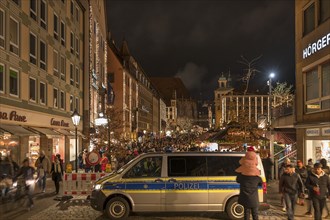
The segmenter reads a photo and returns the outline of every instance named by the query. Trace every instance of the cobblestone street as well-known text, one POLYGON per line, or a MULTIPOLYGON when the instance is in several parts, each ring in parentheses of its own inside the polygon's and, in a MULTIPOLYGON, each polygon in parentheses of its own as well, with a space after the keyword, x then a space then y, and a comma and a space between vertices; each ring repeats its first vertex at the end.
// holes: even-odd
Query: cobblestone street
MULTIPOLYGON (((48 179, 47 189, 46 193, 41 193, 37 192, 34 197, 35 206, 30 212, 24 207, 13 207, 14 210, 7 210, 1 217, 1 219, 20 220, 45 220, 43 219, 52 220, 58 219, 77 220, 103 220, 107 219, 106 215, 91 208, 88 200, 86 200, 86 196, 76 196, 71 199, 64 201, 57 201, 53 199, 57 197, 52 192, 52 182, 48 179)), ((132 220, 140 220, 144 219, 149 220, 180 220, 184 219, 201 220, 228 219, 226 213, 155 213, 151 214, 145 213, 137 214, 133 214, 127 219, 132 220)), ((273 181, 268 188, 268 200, 271 205, 269 210, 259 212, 259 219, 271 220, 287 219, 285 213, 281 211, 280 200, 280 196, 277 192, 277 187, 278 181, 273 181)), ((306 211, 306 206, 296 206, 296 212, 295 219, 302 220, 310 220, 313 218, 308 218, 303 215, 306 211)), ((2 204, 0 208, 3 214, 4 208, 2 204)))

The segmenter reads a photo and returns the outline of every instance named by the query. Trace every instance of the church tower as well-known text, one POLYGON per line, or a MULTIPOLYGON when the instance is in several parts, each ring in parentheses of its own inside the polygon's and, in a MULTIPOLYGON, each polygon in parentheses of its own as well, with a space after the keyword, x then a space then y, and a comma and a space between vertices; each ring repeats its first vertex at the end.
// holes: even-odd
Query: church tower
POLYGON ((232 94, 234 89, 232 88, 231 83, 231 78, 230 73, 229 71, 228 78, 225 77, 223 73, 221 75, 218 80, 218 87, 214 92, 215 98, 214 96, 215 110, 215 127, 218 128, 222 127, 223 125, 223 120, 225 111, 221 111, 223 110, 222 109, 226 110, 223 102, 223 97, 229 94, 232 94))

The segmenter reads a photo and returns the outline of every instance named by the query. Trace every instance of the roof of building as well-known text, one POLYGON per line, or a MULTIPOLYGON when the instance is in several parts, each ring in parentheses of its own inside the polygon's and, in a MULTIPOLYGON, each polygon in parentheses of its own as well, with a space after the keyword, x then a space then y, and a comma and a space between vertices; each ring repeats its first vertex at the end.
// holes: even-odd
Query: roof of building
POLYGON ((190 95, 187 89, 181 79, 177 77, 150 77, 150 79, 152 83, 157 89, 165 99, 165 103, 168 105, 170 104, 170 100, 174 98, 174 93, 176 93, 177 100, 182 98, 185 99, 189 99, 190 95))

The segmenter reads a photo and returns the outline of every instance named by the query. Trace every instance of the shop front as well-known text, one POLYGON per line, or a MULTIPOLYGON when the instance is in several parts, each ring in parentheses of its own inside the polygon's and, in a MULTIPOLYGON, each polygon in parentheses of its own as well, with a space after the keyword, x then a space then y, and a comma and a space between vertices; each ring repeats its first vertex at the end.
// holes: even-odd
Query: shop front
POLYGON ((309 128, 305 129, 305 139, 304 143, 305 147, 305 159, 306 161, 311 158, 314 162, 319 162, 324 157, 327 161, 329 165, 330 163, 330 127, 324 127, 320 128, 309 128))
MULTIPOLYGON (((0 118, 0 153, 4 156, 11 155, 14 160, 20 163, 24 158, 28 157, 31 161, 31 165, 34 165, 38 157, 41 150, 45 151, 45 154, 53 161, 56 154, 60 154, 64 163, 72 163, 73 165, 76 157, 75 150, 75 129, 72 123, 71 117, 56 116, 54 115, 17 108, 1 105, 0 118)), ((79 148, 81 141, 82 135, 80 131, 78 133, 78 153, 81 149, 79 148)), ((79 131, 83 126, 78 126, 79 131)))

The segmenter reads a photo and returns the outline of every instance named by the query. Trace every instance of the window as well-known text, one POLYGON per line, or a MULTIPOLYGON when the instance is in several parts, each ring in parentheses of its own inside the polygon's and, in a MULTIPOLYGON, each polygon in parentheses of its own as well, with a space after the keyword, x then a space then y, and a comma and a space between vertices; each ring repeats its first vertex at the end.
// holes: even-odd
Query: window
POLYGON ((37 21, 37 1, 35 0, 30 0, 30 17, 36 21, 37 21))
POLYGON ((60 60, 61 70, 60 69, 61 73, 61 79, 63 80, 67 80, 65 78, 66 62, 65 57, 61 56, 60 60))
POLYGON ((76 55, 79 59, 79 53, 80 47, 79 40, 76 36, 75 43, 75 45, 76 49, 75 47, 76 51, 76 55))
POLYGON ((194 156, 189 156, 183 157, 185 156, 175 157, 172 156, 168 157, 168 175, 169 177, 174 176, 190 176, 194 177, 199 176, 207 176, 207 174, 206 157, 194 156))
POLYGON ((12 0, 16 5, 20 5, 20 0, 12 0))
POLYGON ((80 108, 79 103, 79 99, 77 96, 75 99, 75 108, 79 114, 79 108, 80 110, 79 106, 80 108))
POLYGON ((133 166, 130 170, 125 173, 123 178, 136 178, 155 177, 159 177, 161 176, 162 164, 162 158, 161 156, 159 157, 148 157, 143 159, 133 166))
POLYGON ((74 85, 74 67, 72 63, 70 65, 70 85, 74 85))
POLYGON ((4 85, 5 81, 4 66, 3 64, 0 64, 0 93, 4 93, 4 89, 5 89, 4 85))
POLYGON ((76 14, 75 18, 76 16, 76 21, 79 22, 79 9, 80 8, 76 7, 76 12, 75 16, 76 14))
POLYGON ((19 78, 18 71, 14 70, 15 69, 10 69, 10 73, 9 82, 10 85, 9 92, 11 95, 18 96, 19 90, 18 91, 19 87, 19 78))
POLYGON ((319 97, 318 84, 318 74, 317 69, 314 69, 306 74, 306 99, 307 101, 318 98, 319 97))
POLYGON ((73 112, 74 108, 74 102, 73 97, 74 96, 70 95, 70 111, 73 112))
POLYGON ((32 78, 30 78, 29 81, 29 100, 35 102, 36 100, 36 79, 32 78))
POLYGON ((58 77, 59 77, 59 70, 58 66, 59 68, 59 64, 58 60, 59 58, 58 56, 58 52, 55 50, 53 50, 53 63, 54 75, 58 77))
POLYGON ((65 109, 65 95, 64 91, 60 91, 60 107, 61 109, 65 109))
POLYGON ((316 67, 310 71, 306 72, 305 77, 306 82, 305 83, 306 89, 305 87, 306 97, 305 103, 306 109, 306 113, 310 113, 318 111, 326 110, 330 110, 330 64, 329 62, 316 67))
POLYGON ((5 27, 4 29, 5 25, 5 22, 4 17, 5 19, 4 12, 3 10, 0 10, 0 47, 4 48, 5 46, 5 27))
POLYGON ((320 0, 320 23, 322 23, 328 19, 329 17, 330 19, 330 1, 328 0, 320 0))
POLYGON ((42 28, 47 29, 47 6, 45 1, 43 0, 41 0, 40 5, 40 25, 42 28))
POLYGON ((37 41, 36 36, 32 33, 30 33, 30 46, 29 44, 30 48, 30 62, 36 65, 37 65, 37 41))
POLYGON ((14 18, 10 17, 10 25, 9 23, 10 31, 10 51, 18 55, 19 53, 19 24, 14 18))
POLYGON ((45 105, 46 103, 46 99, 47 95, 46 90, 47 92, 46 88, 46 84, 44 82, 40 82, 40 88, 39 86, 40 90, 40 104, 45 105))
POLYGON ((61 22, 61 43, 64 47, 65 45, 65 24, 62 20, 61 22))
POLYGON ((211 157, 207 157, 207 162, 208 176, 235 176, 238 174, 234 171, 240 166, 239 161, 242 158, 240 157, 235 157, 213 156, 209 156, 211 157))
POLYGON ((59 38, 58 34, 59 32, 59 26, 58 21, 59 23, 58 17, 55 13, 54 15, 54 18, 53 23, 54 31, 53 29, 54 33, 54 37, 57 41, 59 38))
POLYGON ((94 20, 94 34, 96 34, 96 22, 94 20))
POLYGON ((79 72, 79 68, 77 67, 76 66, 75 77, 76 83, 76 87, 79 88, 80 80, 79 72))
POLYGON ((73 55, 74 53, 74 35, 72 31, 70 34, 70 50, 73 55))
POLYGON ((54 108, 58 108, 58 89, 57 88, 53 88, 53 106, 54 108))
POLYGON ((309 33, 314 30, 315 24, 315 7, 313 2, 304 12, 304 21, 303 19, 304 25, 304 29, 303 34, 304 36, 308 34, 309 33))
POLYGON ((72 0, 71 1, 70 6, 70 11, 72 17, 74 14, 74 4, 72 0))
POLYGON ((47 50, 45 42, 44 42, 40 40, 40 68, 44 69, 45 71, 46 69, 46 62, 47 56, 46 58, 47 53, 47 50))

